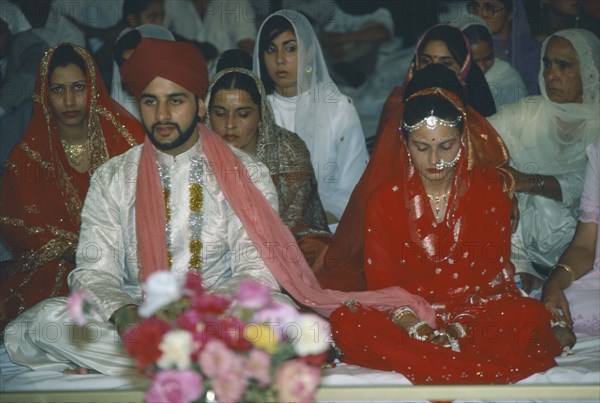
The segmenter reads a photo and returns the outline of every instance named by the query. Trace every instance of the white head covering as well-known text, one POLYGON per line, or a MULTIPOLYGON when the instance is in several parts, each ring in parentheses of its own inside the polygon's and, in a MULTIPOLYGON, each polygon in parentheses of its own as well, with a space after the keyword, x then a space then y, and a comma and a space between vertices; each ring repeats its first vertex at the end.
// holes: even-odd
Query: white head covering
POLYGON ((523 133, 534 130, 544 136, 522 136, 520 146, 510 152, 523 154, 516 160, 527 161, 536 161, 540 172, 547 175, 560 175, 572 172, 583 172, 587 160, 585 151, 586 147, 597 139, 600 133, 600 71, 600 41, 594 34, 582 29, 569 29, 559 31, 545 40, 542 46, 542 59, 549 42, 554 36, 559 36, 568 40, 575 50, 579 59, 580 73, 583 86, 583 103, 557 103, 549 100, 545 87, 543 75, 543 64, 540 69, 539 76, 539 84, 543 95, 538 98, 542 102, 540 110, 541 114, 531 117, 531 124, 524 122, 523 133))
MULTIPOLYGON (((287 19, 293 27, 297 38, 298 48, 298 86, 301 92, 305 92, 309 89, 317 84, 326 83, 333 83, 330 77, 322 52, 319 42, 310 23, 305 16, 294 10, 285 9, 276 12, 267 17, 259 30, 258 35, 259 41, 262 34, 262 30, 266 22, 271 18, 278 15, 287 19)), ((258 43, 254 50, 253 61, 253 68, 255 73, 260 77, 261 54, 260 56, 258 43)))
POLYGON ((541 93, 545 101, 549 103, 555 115, 563 122, 579 122, 586 119, 598 119, 600 100, 600 39, 587 30, 574 28, 559 31, 550 36, 543 42, 541 53, 542 62, 538 78, 541 93), (543 59, 549 42, 556 36, 564 38, 570 42, 578 56, 580 68, 580 74, 583 86, 583 104, 567 103, 569 104, 561 104, 550 101, 547 94, 543 75, 544 71, 543 64, 543 59))
POLYGON ((259 30, 253 57, 253 72, 264 81, 264 77, 261 77, 261 61, 262 57, 259 53, 259 44, 263 28, 266 22, 275 16, 282 16, 290 22, 294 29, 297 40, 298 48, 297 52, 298 60, 297 81, 298 95, 289 102, 295 102, 295 125, 293 129, 305 142, 311 154, 312 161, 321 161, 325 158, 320 155, 325 152, 324 147, 320 147, 316 137, 316 132, 325 139, 330 135, 323 132, 329 127, 328 123, 332 117, 328 115, 327 108, 323 108, 323 102, 339 102, 343 96, 329 75, 319 42, 310 23, 305 16, 294 10, 285 9, 274 13, 265 19, 259 30))
MULTIPOLYGON (((113 70, 111 86, 111 97, 120 104, 139 120, 140 118, 138 103, 134 96, 128 93, 122 86, 122 81, 117 63, 113 59, 113 70)), ((164 27, 154 24, 144 24, 135 28, 140 34, 142 38, 150 38, 168 40, 174 41, 175 39, 172 33, 164 27)), ((134 29, 128 27, 121 31, 115 43, 119 41, 123 36, 134 29)))

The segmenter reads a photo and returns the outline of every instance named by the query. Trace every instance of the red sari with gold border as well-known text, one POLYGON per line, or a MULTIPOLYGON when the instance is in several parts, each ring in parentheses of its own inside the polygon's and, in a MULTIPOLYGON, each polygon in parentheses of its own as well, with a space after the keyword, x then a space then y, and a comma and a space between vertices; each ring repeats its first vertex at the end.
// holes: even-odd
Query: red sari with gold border
POLYGON ((62 258, 64 252, 77 244, 81 209, 90 183, 90 179, 95 169, 110 158, 120 154, 144 140, 144 130, 140 123, 108 95, 93 59, 86 49, 70 44, 85 63, 86 71, 88 110, 88 136, 86 145, 89 158, 89 169, 81 174, 69 165, 56 126, 56 122, 48 102, 48 66, 57 47, 47 51, 41 61, 34 94, 34 113, 26 134, 10 155, 4 166, 0 199, 0 236, 11 250, 14 262, 2 268, 0 315, 0 329, 21 312, 46 298, 68 294, 67 275, 74 267, 73 263, 62 258))
MULTIPOLYGON (((508 157, 493 128, 490 132, 479 114, 463 112, 466 127, 462 136, 462 157, 457 164, 444 221, 437 223, 419 174, 408 158, 408 151, 396 125, 393 134, 399 138, 398 157, 389 168, 397 173, 374 188, 368 199, 364 216, 364 269, 368 291, 398 285, 412 294, 425 298, 437 312, 437 328, 443 328, 454 322, 468 324, 467 336, 459 340, 460 352, 413 339, 389 319, 387 313, 360 305, 339 307, 330 317, 336 346, 342 351, 344 362, 376 369, 400 372, 415 384, 431 383, 440 384, 511 383, 556 365, 553 357, 562 351, 550 328, 550 314, 539 301, 521 296, 513 280, 514 270, 509 260, 510 250, 512 201, 509 195, 513 180, 502 168, 508 157)), ((454 94, 438 89, 429 89, 417 94, 435 93, 449 100, 462 111, 454 94)))

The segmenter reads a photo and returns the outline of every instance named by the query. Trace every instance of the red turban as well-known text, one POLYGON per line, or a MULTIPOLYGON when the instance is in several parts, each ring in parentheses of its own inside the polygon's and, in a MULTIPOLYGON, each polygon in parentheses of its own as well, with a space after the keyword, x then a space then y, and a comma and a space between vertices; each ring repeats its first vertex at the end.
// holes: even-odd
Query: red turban
POLYGON ((121 66, 120 71, 123 80, 136 98, 140 98, 144 90, 153 79, 159 76, 174 82, 191 92, 200 98, 204 99, 208 83, 208 72, 206 64, 200 51, 193 45, 189 43, 149 38, 144 38, 136 48, 128 60, 121 66))

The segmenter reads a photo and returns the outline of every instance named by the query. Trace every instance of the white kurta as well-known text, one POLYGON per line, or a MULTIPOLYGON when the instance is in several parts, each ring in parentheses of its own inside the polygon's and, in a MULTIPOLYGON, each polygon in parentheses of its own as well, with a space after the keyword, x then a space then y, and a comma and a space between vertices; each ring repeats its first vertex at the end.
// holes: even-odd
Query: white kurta
POLYGON ((531 261, 548 268, 555 264, 570 242, 576 226, 577 212, 583 187, 583 179, 587 160, 584 148, 598 137, 598 120, 585 122, 586 124, 562 135, 550 133, 547 128, 553 125, 560 127, 553 116, 548 111, 547 103, 539 96, 525 98, 514 104, 503 106, 498 113, 487 119, 501 136, 509 150, 511 166, 524 173, 554 176, 560 184, 562 195, 562 202, 541 196, 522 192, 517 194, 519 204, 520 218, 517 232, 513 235, 511 260, 515 265, 517 272, 526 272, 539 276, 532 266, 531 261))
MULTIPOLYGON (((368 161, 368 156, 361 124, 358 115, 350 98, 341 95, 340 99, 327 99, 327 87, 325 86, 320 96, 323 101, 318 106, 320 115, 330 117, 326 120, 317 119, 314 133, 307 133, 303 128, 303 122, 296 122, 296 109, 298 105, 295 99, 281 97, 275 93, 269 96, 277 124, 289 130, 297 133, 306 144, 311 155, 311 159, 318 183, 318 191, 325 210, 340 218, 347 204, 353 190, 364 171, 368 161)), ((309 91, 303 93, 298 102, 311 102, 313 92, 309 91)))
MULTIPOLYGON (((138 146, 102 165, 93 176, 82 214, 82 224, 77 253, 77 267, 69 276, 70 290, 84 288, 90 292, 98 310, 98 318, 83 329, 74 326, 66 311, 66 298, 55 298, 44 301, 22 314, 7 327, 5 338, 6 349, 14 362, 36 369, 63 370, 75 364, 107 374, 120 374, 135 371, 133 364, 124 351, 118 335, 108 320, 117 309, 128 304, 139 305, 142 301, 136 245, 135 205, 137 173, 142 147, 138 146)), ((194 147, 176 158, 162 153, 157 154, 158 163, 170 170, 171 186, 171 240, 174 272, 188 271, 190 230, 189 220, 189 180, 193 157, 201 160, 202 170, 203 201, 201 239, 203 244, 201 276, 205 287, 219 293, 231 293, 243 279, 251 279, 263 283, 278 292, 279 286, 250 240, 246 231, 226 200, 215 178, 210 171, 200 147, 194 147)), ((246 154, 233 149, 252 175, 253 182, 277 210, 277 194, 266 167, 246 154)))
POLYGON ((502 105, 515 103, 520 99, 527 96, 528 92, 526 87, 518 72, 507 62, 501 59, 495 58, 493 66, 484 74, 493 96, 497 110, 502 105))
POLYGON ((164 26, 173 32, 192 40, 211 43, 218 49, 219 53, 229 49, 238 48, 238 42, 245 40, 255 40, 257 34, 255 25, 256 17, 255 8, 245 0, 211 0, 204 19, 199 16, 191 1, 187 0, 170 0, 165 2, 165 17, 164 26))

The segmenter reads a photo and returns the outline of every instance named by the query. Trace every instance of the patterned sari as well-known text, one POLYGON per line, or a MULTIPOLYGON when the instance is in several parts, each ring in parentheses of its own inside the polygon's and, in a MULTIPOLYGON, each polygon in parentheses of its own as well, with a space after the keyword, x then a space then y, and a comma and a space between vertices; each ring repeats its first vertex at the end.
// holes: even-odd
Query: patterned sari
MULTIPOLYGON (((309 152, 304 142, 298 135, 277 125, 262 83, 251 71, 241 68, 229 68, 221 71, 214 77, 207 92, 206 105, 210 105, 210 100, 213 95, 213 86, 220 78, 229 73, 234 72, 247 75, 253 79, 261 96, 259 131, 255 158, 266 165, 277 190, 278 198, 279 216, 295 237, 298 242, 303 253, 311 265, 320 255, 321 248, 325 246, 331 237, 327 224, 326 216, 318 193, 317 182, 311 161, 309 152)), ((210 118, 205 123, 210 127, 210 118)))
POLYGON ((460 352, 412 338, 389 319, 386 312, 359 305, 341 307, 330 316, 335 343, 342 353, 345 362, 382 370, 401 372, 413 383, 460 384, 485 383, 511 383, 556 365, 553 357, 562 351, 550 328, 550 315, 543 305, 534 299, 521 297, 513 279, 514 271, 510 258, 512 177, 502 168, 507 160, 507 152, 498 136, 479 114, 466 112, 456 94, 437 88, 419 91, 414 96, 434 94, 450 101, 463 113, 465 128, 462 135, 462 156, 457 164, 444 221, 437 223, 418 172, 410 161, 408 151, 396 124, 387 127, 386 137, 395 136, 399 147, 395 161, 391 158, 386 161, 386 167, 395 167, 394 173, 374 187, 366 203, 364 226, 364 269, 368 291, 398 285, 413 295, 426 299, 437 315, 436 328, 444 328, 455 322, 465 325, 468 334, 459 340, 460 352))
POLYGON ((87 172, 80 173, 69 165, 48 100, 49 80, 48 68, 57 47, 52 48, 46 52, 41 61, 34 93, 34 113, 25 136, 12 152, 4 167, 0 200, 0 237, 11 250, 14 261, 2 269, 0 319, 2 328, 24 310, 47 298, 68 294, 67 275, 74 267, 73 263, 63 258, 63 253, 77 245, 82 205, 95 169, 110 158, 120 154, 143 140, 144 132, 138 121, 108 95, 94 61, 88 51, 76 45, 70 45, 83 60, 86 67, 88 114, 88 127, 87 148, 89 159, 89 167, 87 172))

